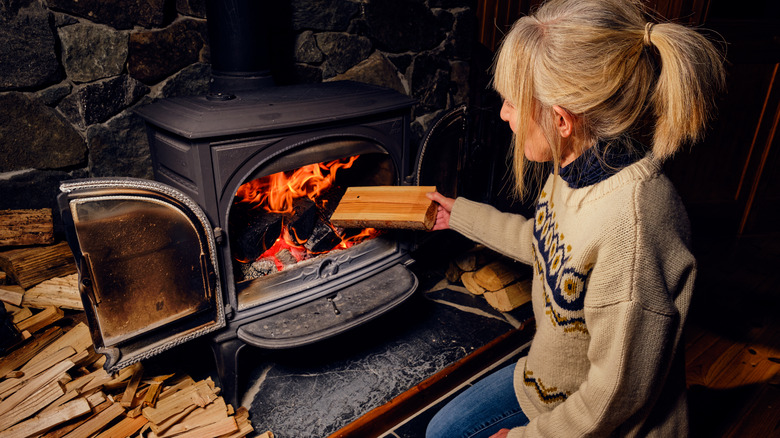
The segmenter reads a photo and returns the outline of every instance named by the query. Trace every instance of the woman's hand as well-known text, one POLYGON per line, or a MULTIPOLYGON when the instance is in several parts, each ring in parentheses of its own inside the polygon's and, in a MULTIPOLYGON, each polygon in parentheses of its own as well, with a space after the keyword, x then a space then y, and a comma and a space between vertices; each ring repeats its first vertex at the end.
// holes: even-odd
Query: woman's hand
POLYGON ((505 428, 500 430, 495 434, 490 437, 491 438, 506 438, 510 430, 511 429, 505 429, 505 428))
POLYGON ((449 223, 451 211, 452 210, 455 199, 449 198, 446 197, 437 192, 431 192, 426 194, 427 197, 438 204, 436 219, 432 230, 440 230, 449 229, 449 223))

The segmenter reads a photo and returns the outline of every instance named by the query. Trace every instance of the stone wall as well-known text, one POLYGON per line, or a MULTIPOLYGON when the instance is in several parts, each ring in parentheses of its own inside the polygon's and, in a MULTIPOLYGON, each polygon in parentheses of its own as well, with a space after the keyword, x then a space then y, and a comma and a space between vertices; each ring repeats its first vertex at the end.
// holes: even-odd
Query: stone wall
MULTIPOLYGON (((160 98, 207 93, 210 73, 209 50, 204 0, 0 0, 0 209, 53 207, 61 179, 109 176, 152 178, 151 161, 143 123, 131 110, 160 98)), ((468 100, 469 64, 474 25, 470 0, 284 0, 268 3, 270 15, 271 70, 277 85, 348 79, 388 86, 416 98, 419 102, 413 110, 415 142, 440 112, 468 100)))

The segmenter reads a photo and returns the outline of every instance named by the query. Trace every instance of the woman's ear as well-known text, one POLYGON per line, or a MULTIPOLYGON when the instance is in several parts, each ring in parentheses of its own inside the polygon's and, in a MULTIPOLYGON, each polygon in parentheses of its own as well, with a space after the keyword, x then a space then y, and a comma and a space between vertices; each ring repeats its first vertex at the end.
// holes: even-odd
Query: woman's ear
POLYGON ((575 117, 569 112, 561 107, 557 105, 553 105, 552 108, 555 114, 555 126, 559 134, 563 138, 568 138, 573 134, 574 130, 575 117))

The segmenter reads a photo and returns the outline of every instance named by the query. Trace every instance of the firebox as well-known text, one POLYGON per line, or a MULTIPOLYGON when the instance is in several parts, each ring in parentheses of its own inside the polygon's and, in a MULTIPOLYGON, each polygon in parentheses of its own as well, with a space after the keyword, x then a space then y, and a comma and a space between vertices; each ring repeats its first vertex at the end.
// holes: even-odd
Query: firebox
POLYGON ((341 229, 330 224, 329 217, 346 187, 372 185, 437 185, 444 194, 456 195, 449 172, 437 183, 420 175, 425 169, 440 166, 458 171, 464 134, 463 109, 454 110, 434 127, 448 132, 443 155, 432 152, 430 132, 417 152, 410 149, 410 109, 415 101, 395 91, 366 84, 346 81, 304 85, 269 87, 252 90, 165 99, 136 111, 147 122, 155 179, 102 178, 64 182, 58 199, 69 243, 77 262, 82 299, 96 350, 107 356, 106 369, 112 372, 200 336, 210 336, 223 393, 230 402, 237 403, 238 353, 246 345, 267 349, 289 348, 316 342, 362 324, 394 308, 413 294, 419 282, 408 266, 419 235, 414 232, 365 229, 341 229))

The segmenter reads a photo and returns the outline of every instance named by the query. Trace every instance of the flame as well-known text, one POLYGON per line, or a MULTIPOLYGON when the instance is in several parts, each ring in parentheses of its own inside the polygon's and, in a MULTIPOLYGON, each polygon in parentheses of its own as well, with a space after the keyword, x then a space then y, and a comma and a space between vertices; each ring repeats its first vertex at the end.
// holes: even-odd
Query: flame
POLYGON ((359 156, 352 156, 345 160, 341 159, 325 163, 319 163, 307 165, 290 172, 280 172, 262 178, 256 179, 242 185, 237 191, 236 196, 241 203, 250 203, 256 208, 261 207, 268 212, 284 214, 293 212, 293 200, 306 196, 313 201, 324 191, 331 187, 336 179, 337 171, 342 168, 350 168, 359 156))
MULTIPOLYGON (((250 181, 240 186, 236 193, 235 204, 245 204, 254 209, 261 208, 271 214, 293 214, 294 199, 307 197, 319 205, 325 207, 327 199, 318 200, 319 196, 334 185, 338 170, 351 168, 359 156, 357 155, 348 158, 307 165, 293 171, 281 172, 250 181)), ((356 244, 379 235, 381 231, 371 228, 364 229, 353 235, 345 235, 343 230, 328 224, 341 241, 333 248, 319 252, 310 251, 305 246, 307 237, 299 237, 294 229, 290 229, 287 225, 282 226, 282 232, 273 245, 260 255, 257 259, 273 259, 278 271, 284 270, 284 264, 279 258, 280 251, 286 250, 295 258, 296 263, 316 255, 339 249, 347 249, 356 244)), ((249 260, 237 260, 242 263, 252 262, 249 260)))

